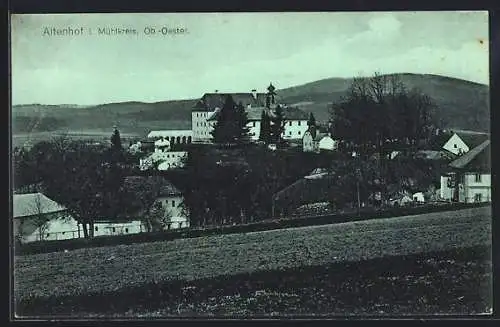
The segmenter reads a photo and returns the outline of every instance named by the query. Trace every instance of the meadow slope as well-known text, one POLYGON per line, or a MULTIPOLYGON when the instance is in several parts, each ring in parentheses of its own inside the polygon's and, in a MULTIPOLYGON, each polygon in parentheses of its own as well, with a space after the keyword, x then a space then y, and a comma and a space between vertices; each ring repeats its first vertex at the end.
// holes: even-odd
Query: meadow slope
POLYGON ((16 301, 27 302, 37 299, 78 296, 119 292, 126 289, 139 288, 150 283, 164 283, 178 280, 189 281, 226 275, 312 266, 332 264, 338 262, 365 260, 396 255, 405 255, 478 246, 491 246, 491 207, 471 209, 330 225, 315 226, 239 234, 182 239, 172 241, 75 250, 76 251, 19 256, 15 257, 14 293, 16 301))

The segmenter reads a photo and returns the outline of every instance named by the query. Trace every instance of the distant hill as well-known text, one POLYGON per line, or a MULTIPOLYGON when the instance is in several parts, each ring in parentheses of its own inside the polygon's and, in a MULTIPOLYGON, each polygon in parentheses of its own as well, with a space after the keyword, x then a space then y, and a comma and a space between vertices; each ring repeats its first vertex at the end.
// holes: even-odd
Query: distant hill
MULTIPOLYGON (((191 108, 197 99, 149 103, 135 102, 112 103, 95 106, 61 105, 43 105, 37 104, 12 106, 12 130, 14 134, 67 130, 83 132, 88 131, 100 131, 111 133, 113 124, 117 124, 122 132, 144 135, 151 129, 191 129, 191 108)), ((489 131, 490 120, 489 105, 489 91, 487 86, 463 80, 435 75, 415 74, 398 74, 408 88, 417 87, 432 98, 438 106, 436 116, 444 122, 446 127, 480 131, 489 131)), ((332 102, 339 101, 346 91, 353 79, 330 78, 288 88, 277 91, 281 101, 290 104, 298 104, 300 108, 308 112, 313 112, 318 121, 328 121, 329 111, 332 102)))

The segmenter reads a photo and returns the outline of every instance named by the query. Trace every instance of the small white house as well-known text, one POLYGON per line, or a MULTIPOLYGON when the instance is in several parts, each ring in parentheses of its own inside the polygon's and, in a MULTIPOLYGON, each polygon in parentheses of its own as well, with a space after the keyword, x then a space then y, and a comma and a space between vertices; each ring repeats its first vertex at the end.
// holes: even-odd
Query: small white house
POLYGON ((337 143, 330 135, 326 135, 322 137, 318 144, 318 147, 320 151, 322 150, 331 151, 335 150, 337 147, 337 143))
POLYGON ((425 202, 425 197, 423 193, 424 192, 417 192, 412 195, 412 198, 414 202, 423 203, 425 202))
POLYGON ((145 227, 143 222, 137 220, 125 221, 113 221, 99 220, 94 222, 94 236, 104 236, 121 235, 134 234, 147 231, 147 228, 145 227))
POLYGON ((13 194, 13 213, 14 235, 20 239, 24 243, 36 241, 51 240, 57 240, 77 238, 83 236, 83 231, 80 231, 78 222, 66 213, 66 208, 41 193, 31 193, 27 194, 13 194))

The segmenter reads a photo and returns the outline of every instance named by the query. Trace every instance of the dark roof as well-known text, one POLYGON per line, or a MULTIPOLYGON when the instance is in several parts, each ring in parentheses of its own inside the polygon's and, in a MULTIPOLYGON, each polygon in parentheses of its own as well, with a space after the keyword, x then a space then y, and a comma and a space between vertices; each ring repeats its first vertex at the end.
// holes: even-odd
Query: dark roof
POLYGON ((138 186, 154 185, 154 186, 158 187, 158 196, 177 195, 181 194, 181 191, 175 187, 172 183, 165 178, 161 176, 128 176, 124 178, 123 188, 134 188, 138 186))
POLYGON ((450 163, 450 167, 457 169, 490 170, 490 158, 491 160, 490 140, 487 140, 482 143, 450 163))
POLYGON ((465 143, 470 149, 477 147, 485 141, 489 139, 489 135, 488 134, 474 133, 456 132, 456 133, 465 143))
POLYGON ((326 201, 329 201, 329 196, 335 179, 331 176, 327 175, 322 178, 312 179, 302 178, 280 191, 276 193, 274 197, 278 204, 281 206, 297 207, 304 204, 326 201))
MULTIPOLYGON (((296 107, 283 107, 283 111, 285 120, 308 120, 309 116, 307 113, 296 107)), ((247 117, 249 121, 260 121, 262 116, 262 111, 267 109, 264 107, 252 107, 244 109, 247 113, 247 117)), ((206 121, 212 121, 217 119, 220 111, 214 111, 209 117, 206 121)), ((271 117, 274 114, 271 112, 271 117)))
POLYGON ((205 93, 201 99, 197 102, 193 108, 193 111, 207 111, 211 112, 215 110, 215 108, 222 108, 225 102, 228 95, 231 95, 233 99, 236 104, 242 103, 246 108, 249 104, 253 107, 264 107, 266 103, 266 93, 257 93, 255 99, 251 92, 249 93, 205 93))
POLYGON ((447 132, 436 135, 435 135, 430 139, 429 144, 429 150, 440 151, 453 134, 454 133, 447 132))

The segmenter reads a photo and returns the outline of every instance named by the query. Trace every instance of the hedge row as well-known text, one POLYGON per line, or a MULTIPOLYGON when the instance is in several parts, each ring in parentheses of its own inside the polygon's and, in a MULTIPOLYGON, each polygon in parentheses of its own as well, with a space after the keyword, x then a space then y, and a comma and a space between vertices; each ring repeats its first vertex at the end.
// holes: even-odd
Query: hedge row
POLYGON ((181 238, 190 238, 204 236, 225 234, 242 233, 288 228, 338 223, 403 216, 445 211, 449 211, 488 206, 491 205, 488 203, 449 203, 437 205, 425 205, 413 207, 401 207, 378 210, 363 210, 358 213, 346 213, 285 219, 266 220, 254 223, 236 225, 232 226, 223 226, 208 228, 194 228, 159 232, 134 234, 115 236, 101 236, 90 239, 83 239, 85 238, 51 241, 42 241, 15 245, 15 253, 19 255, 54 252, 84 248, 140 243, 162 241, 169 241, 181 238))

